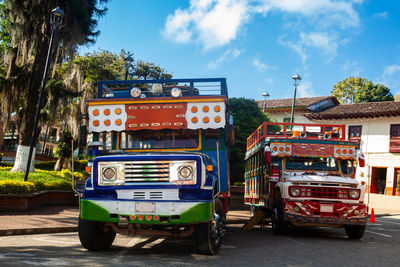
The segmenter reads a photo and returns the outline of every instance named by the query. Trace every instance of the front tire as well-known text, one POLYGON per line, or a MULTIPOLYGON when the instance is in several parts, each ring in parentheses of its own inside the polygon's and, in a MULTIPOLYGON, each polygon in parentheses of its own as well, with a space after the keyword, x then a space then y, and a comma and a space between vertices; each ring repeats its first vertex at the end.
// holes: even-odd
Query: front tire
POLYGON ((360 239, 363 237, 365 230, 365 225, 345 225, 345 231, 347 235, 350 239, 360 239))
POLYGON ((281 235, 286 234, 288 230, 288 222, 284 220, 283 209, 283 205, 281 196, 279 192, 276 192, 276 197, 274 203, 274 209, 272 219, 272 229, 274 233, 274 234, 281 235))
POLYGON ((110 228, 111 227, 106 227, 104 223, 102 222, 86 220, 79 218, 78 223, 78 232, 81 244, 87 249, 91 251, 99 251, 108 249, 112 244, 114 240, 116 235, 115 231, 110 228))
POLYGON ((197 224, 195 227, 195 237, 196 245, 197 249, 200 254, 212 255, 216 255, 220 248, 222 242, 222 238, 225 233, 226 215, 223 209, 221 201, 217 198, 215 201, 215 206, 214 217, 212 221, 204 223, 197 224))

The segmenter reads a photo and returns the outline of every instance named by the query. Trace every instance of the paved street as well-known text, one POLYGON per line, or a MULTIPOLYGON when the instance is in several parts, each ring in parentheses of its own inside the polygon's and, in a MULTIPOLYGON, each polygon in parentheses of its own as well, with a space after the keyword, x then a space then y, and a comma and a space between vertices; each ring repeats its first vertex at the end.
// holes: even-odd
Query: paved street
POLYGON ((111 249, 105 252, 89 252, 82 248, 76 233, 67 233, 32 235, 10 236, 0 237, 0 266, 56 266, 69 265, 118 266, 199 266, 290 266, 398 266, 400 259, 400 216, 387 216, 376 218, 376 224, 369 224, 364 238, 360 241, 347 239, 343 229, 314 228, 310 229, 292 229, 288 236, 275 236, 268 225, 263 231, 258 227, 250 231, 243 231, 239 222, 228 225, 228 232, 221 250, 217 256, 207 256, 196 254, 193 243, 189 240, 183 240, 159 238, 136 237, 132 238, 118 235, 111 249))

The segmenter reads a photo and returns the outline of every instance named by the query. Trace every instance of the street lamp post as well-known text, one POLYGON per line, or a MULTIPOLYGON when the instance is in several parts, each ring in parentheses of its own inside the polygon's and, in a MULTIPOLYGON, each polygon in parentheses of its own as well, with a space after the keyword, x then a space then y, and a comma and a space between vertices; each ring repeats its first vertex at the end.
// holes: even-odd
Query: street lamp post
POLYGON ((265 92, 261 95, 264 97, 263 110, 264 114, 265 113, 266 107, 266 101, 267 97, 271 96, 267 93, 269 92, 265 92))
POLYGON ((133 67, 132 66, 132 63, 134 60, 132 56, 130 55, 128 55, 125 59, 124 57, 125 65, 125 80, 128 80, 129 68, 133 67))
POLYGON ((297 73, 296 75, 292 76, 292 78, 294 81, 294 93, 292 105, 291 115, 290 122, 293 123, 294 123, 294 113, 296 97, 297 86, 299 85, 301 78, 297 73))
POLYGON ((63 20, 64 12, 58 7, 57 7, 51 11, 50 23, 52 27, 50 43, 48 50, 44 72, 42 82, 42 86, 40 94, 38 106, 34 124, 34 128, 33 130, 30 148, 29 152, 25 174, 24 181, 27 181, 28 179, 34 146, 36 145, 38 124, 40 116, 41 107, 47 80, 48 70, 50 65, 51 55, 57 28, 63 20))

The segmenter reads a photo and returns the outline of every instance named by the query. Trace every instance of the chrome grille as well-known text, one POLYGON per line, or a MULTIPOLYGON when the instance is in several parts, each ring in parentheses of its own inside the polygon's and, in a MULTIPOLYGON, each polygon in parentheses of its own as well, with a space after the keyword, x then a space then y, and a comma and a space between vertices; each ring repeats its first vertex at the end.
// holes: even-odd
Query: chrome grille
POLYGON ((137 161, 133 162, 125 163, 125 182, 129 183, 130 182, 168 182, 170 174, 170 161, 137 161))

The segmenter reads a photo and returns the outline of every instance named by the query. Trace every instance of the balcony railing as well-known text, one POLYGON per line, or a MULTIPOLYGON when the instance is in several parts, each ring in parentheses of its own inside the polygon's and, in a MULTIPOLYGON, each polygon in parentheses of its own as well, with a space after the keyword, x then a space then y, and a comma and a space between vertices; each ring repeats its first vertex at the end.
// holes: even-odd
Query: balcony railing
POLYGON ((391 137, 390 140, 389 152, 392 153, 400 153, 400 137, 391 137))

